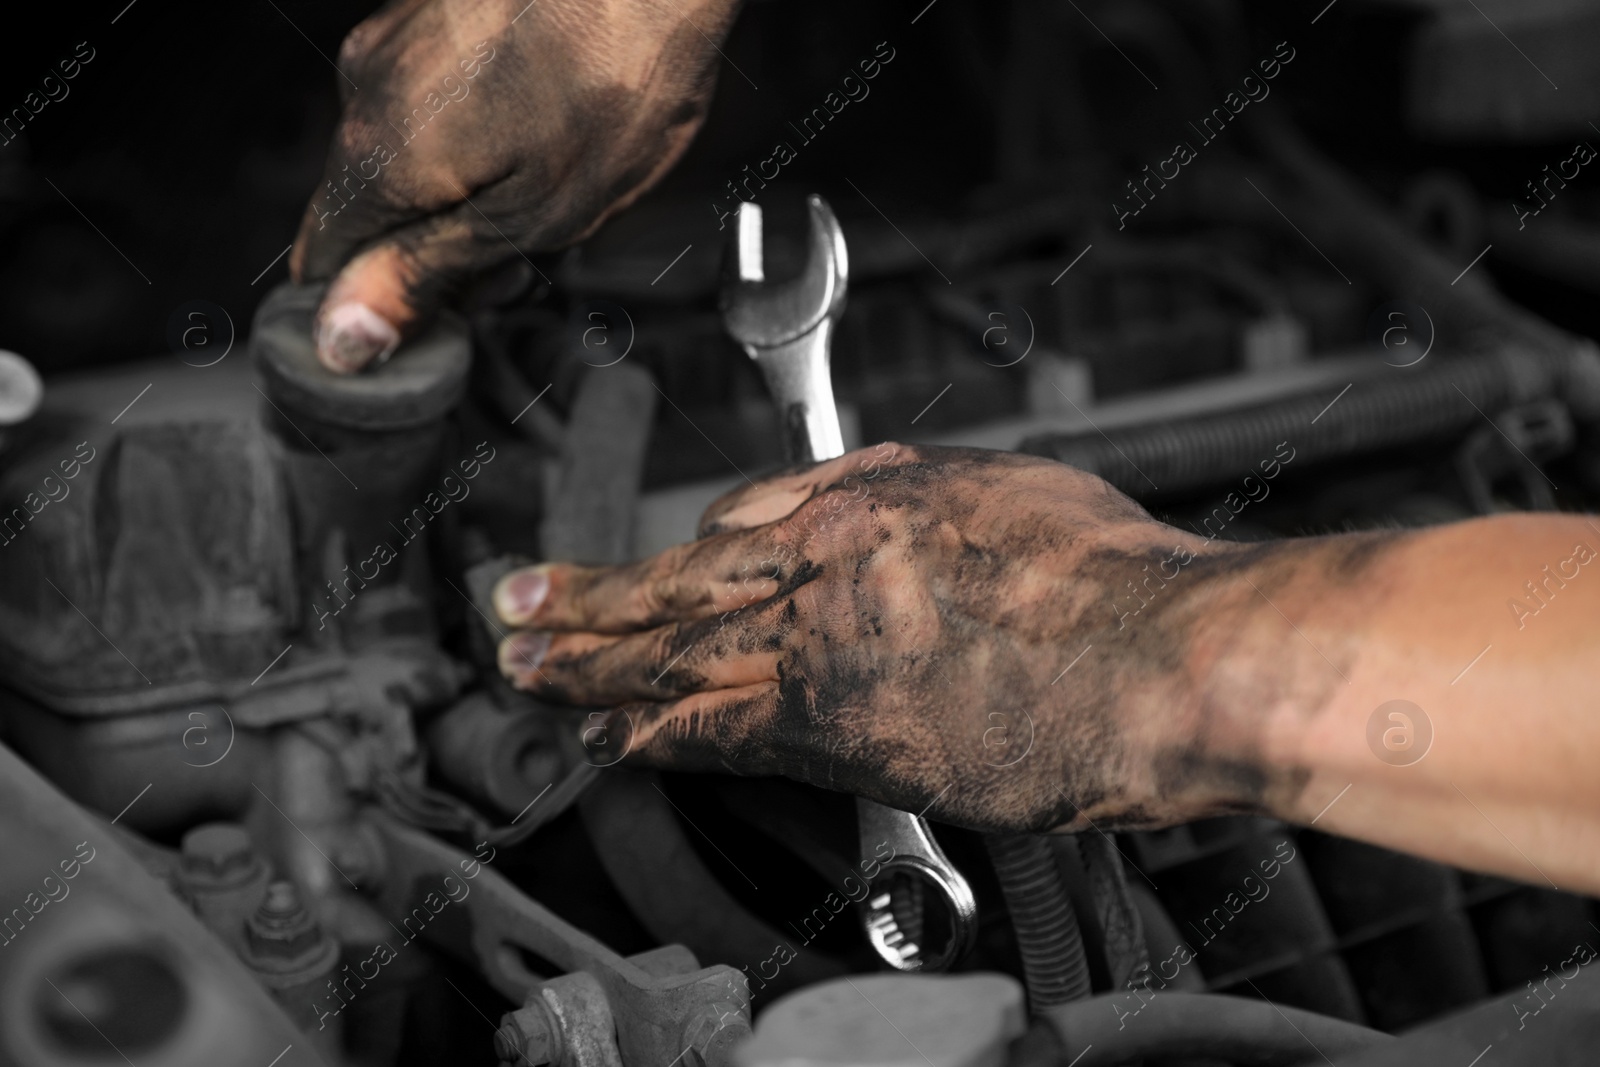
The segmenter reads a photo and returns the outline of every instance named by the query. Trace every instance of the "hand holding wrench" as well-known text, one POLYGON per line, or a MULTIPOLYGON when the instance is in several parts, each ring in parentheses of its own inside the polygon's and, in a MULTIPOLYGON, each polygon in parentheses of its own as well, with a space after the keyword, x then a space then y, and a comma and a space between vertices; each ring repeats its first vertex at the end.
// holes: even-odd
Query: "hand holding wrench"
MULTIPOLYGON (((834 325, 843 310, 849 265, 843 236, 833 212, 819 196, 808 197, 809 234, 805 267, 797 278, 777 284, 764 280, 762 209, 752 203, 743 203, 738 212, 722 295, 724 326, 759 366, 779 411, 787 459, 798 462, 817 462, 843 455, 844 447, 831 384, 830 340, 834 325)), ((970 886, 944 855, 922 818, 858 797, 858 820, 862 855, 870 854, 884 841, 894 848, 867 899, 866 933, 878 954, 891 966, 901 971, 944 970, 970 947, 976 935, 976 907, 970 886), (950 936, 940 952, 929 952, 922 935, 921 896, 907 877, 933 883, 944 901, 950 936)))

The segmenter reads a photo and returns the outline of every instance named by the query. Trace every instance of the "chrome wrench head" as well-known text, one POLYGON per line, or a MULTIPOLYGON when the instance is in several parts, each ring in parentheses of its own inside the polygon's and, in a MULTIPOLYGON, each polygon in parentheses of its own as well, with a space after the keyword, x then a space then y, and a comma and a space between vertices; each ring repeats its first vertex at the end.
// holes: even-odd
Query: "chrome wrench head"
POLYGON ((808 235, 806 263, 798 277, 777 284, 765 281, 762 208, 753 203, 744 203, 737 213, 735 230, 729 249, 721 301, 725 326, 731 336, 750 354, 788 344, 816 331, 824 322, 836 321, 843 310, 848 279, 848 259, 843 235, 833 211, 819 195, 808 196, 808 235))
MULTIPOLYGON (((831 385, 831 332, 844 307, 849 265, 842 232, 831 209, 818 195, 808 197, 808 246, 805 266, 796 278, 780 283, 766 282, 761 208, 750 202, 740 207, 725 266, 721 303, 726 330, 759 365, 780 414, 787 459, 797 462, 827 460, 843 454, 844 448, 831 385)), ((886 963, 900 971, 935 971, 947 968, 970 948, 976 937, 976 907, 970 885, 943 853, 922 818, 858 797, 858 821, 862 856, 891 848, 868 896, 863 922, 870 943, 886 963), (931 885, 944 905, 948 937, 940 949, 927 944, 920 906, 908 898, 908 886, 931 885), (914 913, 920 920, 907 926, 899 918, 914 913)))
POLYGON ((725 327, 757 364, 778 407, 786 460, 793 462, 820 461, 836 457, 844 451, 831 385, 830 343, 833 326, 843 309, 849 268, 842 232, 829 206, 818 196, 808 198, 808 240, 805 265, 796 278, 776 283, 765 281, 761 208, 750 202, 740 206, 727 258, 721 301, 725 327))

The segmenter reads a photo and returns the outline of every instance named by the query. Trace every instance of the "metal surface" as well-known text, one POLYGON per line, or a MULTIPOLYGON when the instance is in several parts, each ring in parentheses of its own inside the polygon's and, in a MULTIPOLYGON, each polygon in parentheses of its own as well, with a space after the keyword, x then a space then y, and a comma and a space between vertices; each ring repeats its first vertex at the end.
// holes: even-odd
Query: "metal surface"
POLYGON ((260 904, 267 890, 270 874, 267 865, 256 851, 247 831, 236 823, 205 823, 188 831, 182 839, 180 879, 184 890, 202 921, 229 944, 238 945, 244 942, 246 920, 260 904))
POLYGON ((698 1035, 705 1011, 714 1005, 736 1002, 740 1016, 747 1020, 749 997, 745 976, 733 967, 715 965, 686 973, 661 974, 623 957, 524 894, 490 866, 492 854, 482 862, 426 834, 404 826, 375 811, 367 816, 384 842, 386 876, 378 892, 379 908, 416 937, 424 938, 480 969, 490 984, 513 1001, 522 1002, 547 980, 531 968, 548 964, 565 973, 586 972, 599 986, 615 1024, 616 1047, 625 1063, 662 1064, 674 1061, 698 1035))
POLYGON ((345 1029, 342 1013, 321 1015, 318 1026, 312 1028, 306 1008, 326 998, 325 986, 334 975, 340 963, 341 947, 308 910, 292 882, 278 881, 269 884, 264 900, 246 922, 245 945, 240 957, 289 1017, 300 1025, 309 1042, 327 1059, 336 1063, 342 1058, 345 1029))
POLYGON ((553 978, 529 995, 529 1004, 517 1014, 527 1013, 528 1034, 517 1050, 532 1065, 553 1064, 557 1067, 623 1067, 616 1040, 616 1027, 605 992, 592 974, 580 972, 553 978))
MULTIPOLYGON (((778 284, 765 281, 761 208, 750 202, 739 207, 721 299, 725 328, 759 366, 779 411, 787 459, 796 462, 817 462, 843 455, 844 449, 830 375, 830 340, 834 325, 843 311, 848 280, 848 259, 843 236, 832 210, 819 195, 808 196, 808 253, 799 276, 778 284)), ((883 960, 901 971, 945 968, 969 948, 976 936, 976 909, 970 886, 940 850, 923 819, 858 797, 858 818, 863 856, 885 841, 894 846, 894 860, 885 864, 880 881, 905 872, 930 881, 943 897, 950 928, 949 940, 938 953, 929 954, 921 936, 909 937, 894 915, 892 890, 872 893, 864 924, 870 942, 883 960)))
POLYGON ((865 931, 875 951, 891 966, 902 971, 944 971, 974 945, 977 929, 976 903, 968 881, 952 865, 930 833, 925 819, 858 797, 858 817, 862 855, 868 855, 886 841, 893 849, 892 858, 884 863, 866 900, 865 931), (903 919, 903 908, 897 908, 895 876, 904 874, 931 883, 939 892, 944 903, 950 934, 942 946, 932 951, 926 939, 924 922, 909 930, 903 919))
POLYGON ((1000 1067, 1008 1061, 1007 1051, 1025 1029, 1022 988, 1013 978, 993 972, 947 976, 886 974, 840 978, 784 997, 763 1014, 753 1038, 738 1051, 739 1067, 954 1067, 1000 1067))
POLYGON ((169 1067, 258 1067, 273 1060, 280 1067, 306 1067, 324 1062, 228 949, 121 845, 117 832, 73 804, 8 749, 0 745, 0 811, 6 812, 6 861, 0 865, 0 906, 5 908, 0 957, 0 1066, 74 1067, 125 1061, 169 1067))
POLYGON ((830 375, 830 342, 834 326, 843 311, 848 280, 848 260, 842 232, 832 211, 818 195, 808 197, 809 235, 806 264, 798 277, 779 284, 765 281, 761 209, 753 203, 740 207, 733 238, 728 277, 721 298, 725 328, 757 364, 780 411, 787 457, 796 462, 813 462, 834 458, 844 451, 830 375))
POLYGON ((1441 353, 1437 362, 1397 372, 1394 376, 1354 382, 1322 418, 1340 388, 1335 386, 1248 407, 1127 427, 1040 434, 1023 439, 1018 450, 1048 457, 1096 474, 1137 499, 1188 492, 1216 484, 1235 471, 1248 471, 1284 441, 1291 444, 1301 466, 1370 455, 1379 451, 1455 441, 1481 424, 1485 413, 1493 416, 1513 406, 1559 394, 1578 411, 1593 411, 1600 402, 1600 362, 1587 350, 1552 353, 1504 350, 1467 355, 1441 353))

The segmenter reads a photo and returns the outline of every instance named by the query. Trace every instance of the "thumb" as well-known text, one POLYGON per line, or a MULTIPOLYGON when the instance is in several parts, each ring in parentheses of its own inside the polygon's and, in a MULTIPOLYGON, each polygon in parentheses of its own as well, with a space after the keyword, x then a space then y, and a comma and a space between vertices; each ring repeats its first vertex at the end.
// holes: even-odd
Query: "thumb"
POLYGON ((497 249, 477 231, 468 215, 472 209, 464 204, 396 229, 354 256, 334 277, 313 322, 313 332, 318 360, 333 373, 349 374, 388 358, 402 341, 424 328, 447 295, 496 255, 497 249))

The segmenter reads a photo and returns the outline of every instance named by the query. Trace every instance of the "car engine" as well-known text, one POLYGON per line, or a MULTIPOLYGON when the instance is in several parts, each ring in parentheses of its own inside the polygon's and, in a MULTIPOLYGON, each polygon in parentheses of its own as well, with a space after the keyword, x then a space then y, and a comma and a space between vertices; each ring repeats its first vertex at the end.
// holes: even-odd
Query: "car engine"
MULTIPOLYGON (((1332 13, 1225 4, 1012 2, 990 11, 949 1, 927 13, 828 8, 841 42, 806 60, 783 41, 817 39, 794 5, 752 4, 727 48, 764 81, 791 70, 787 124, 723 103, 681 171, 602 233, 565 253, 521 258, 371 373, 336 378, 315 362, 309 324, 322 290, 280 280, 225 304, 187 300, 165 317, 166 345, 84 334, 116 358, 52 362, 45 332, 18 310, 0 364, 0 1064, 395 1067, 437 1063, 569 1067, 1093 1067, 1098 1064, 1581 1064, 1600 1039, 1600 987, 1578 977, 1600 944, 1594 901, 1555 887, 1480 875, 1267 818, 1229 816, 1158 830, 984 836, 781 779, 664 773, 640 767, 595 711, 543 702, 511 689, 496 670, 492 582, 523 561, 624 562, 694 538, 699 512, 730 487, 793 458, 794 421, 726 297, 741 226, 765 213, 765 273, 819 307, 842 449, 887 440, 1020 450, 1094 472, 1171 524, 1232 542, 1600 506, 1600 350, 1594 341, 1600 200, 1574 176, 1587 137, 1566 96, 1600 99, 1588 51, 1600 30, 1590 7, 1554 5, 1512 20, 1571 94, 1532 96, 1516 53, 1458 4, 1346 3, 1332 13), (1404 73, 1342 100, 1323 77, 1344 57, 1404 73), (897 148, 895 125, 932 108, 926 143, 897 148), (826 293, 804 289, 826 248, 839 257, 826 293), (1190 124, 1181 152, 1150 132, 1190 124), (1374 114, 1366 145, 1346 109, 1374 114)), ((1400 709, 1369 744, 1399 768, 1425 758, 1437 724, 1400 709)), ((1023 707, 984 734, 994 767, 1028 758, 1034 722, 1023 707)), ((16 193, 3 225, 15 248, 38 250, 26 197, 16 193)), ((1157 578, 1121 602, 1131 615, 1161 593, 1157 578)))

